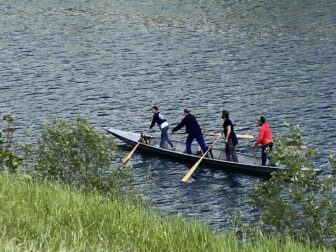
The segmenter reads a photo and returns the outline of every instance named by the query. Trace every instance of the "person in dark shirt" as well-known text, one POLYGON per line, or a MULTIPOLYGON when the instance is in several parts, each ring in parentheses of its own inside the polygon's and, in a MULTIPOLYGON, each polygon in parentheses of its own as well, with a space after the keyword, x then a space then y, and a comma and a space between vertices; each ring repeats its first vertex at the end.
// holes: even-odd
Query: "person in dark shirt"
POLYGON ((172 129, 172 134, 180 129, 185 126, 186 128, 186 132, 188 135, 186 142, 186 151, 188 154, 192 154, 191 147, 192 142, 195 138, 201 148, 203 153, 205 153, 207 149, 207 147, 205 143, 201 129, 194 115, 191 114, 189 109, 184 109, 184 117, 180 123, 177 126, 172 129))
POLYGON ((157 106, 152 106, 152 113, 154 114, 153 117, 152 122, 149 129, 151 129, 155 126, 156 122, 158 124, 161 131, 161 136, 160 147, 162 148, 164 147, 164 143, 166 140, 173 150, 175 150, 175 148, 173 144, 168 135, 169 125, 167 121, 163 115, 162 115, 157 106))
POLYGON ((238 143, 237 138, 234 132, 234 130, 232 122, 229 118, 229 113, 227 110, 223 110, 222 113, 222 119, 224 119, 223 127, 223 131, 225 146, 225 150, 227 161, 231 161, 236 162, 238 163, 238 159, 235 150, 235 145, 238 143))

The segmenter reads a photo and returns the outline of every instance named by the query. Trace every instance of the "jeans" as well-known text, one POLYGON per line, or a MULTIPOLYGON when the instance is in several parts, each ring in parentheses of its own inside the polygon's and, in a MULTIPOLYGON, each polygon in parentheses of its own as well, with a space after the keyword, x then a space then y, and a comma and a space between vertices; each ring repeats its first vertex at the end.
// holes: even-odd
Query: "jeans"
POLYGON ((186 151, 188 154, 192 154, 191 147, 192 141, 196 138, 197 141, 202 150, 203 154, 204 153, 207 151, 207 147, 206 145, 202 134, 194 135, 189 134, 186 141, 186 151))
POLYGON ((164 140, 165 142, 166 140, 173 149, 173 144, 169 138, 168 134, 169 126, 167 126, 161 129, 161 136, 160 147, 163 148, 164 146, 164 140))
POLYGON ((266 165, 266 163, 268 156, 266 152, 266 150, 268 147, 270 152, 271 151, 273 146, 273 143, 271 142, 267 144, 266 143, 263 147, 262 145, 262 152, 261 157, 262 161, 262 165, 266 165))

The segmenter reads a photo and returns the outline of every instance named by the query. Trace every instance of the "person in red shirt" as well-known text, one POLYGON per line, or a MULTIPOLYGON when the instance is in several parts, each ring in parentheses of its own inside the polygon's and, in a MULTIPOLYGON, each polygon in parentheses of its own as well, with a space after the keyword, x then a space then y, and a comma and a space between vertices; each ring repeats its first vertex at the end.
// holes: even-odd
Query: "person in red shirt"
POLYGON ((259 133, 257 141, 252 145, 252 147, 261 146, 262 148, 261 157, 262 161, 262 165, 266 165, 266 163, 268 156, 266 152, 267 148, 270 152, 272 150, 273 144, 272 135, 270 127, 266 120, 264 116, 260 116, 259 123, 259 133))

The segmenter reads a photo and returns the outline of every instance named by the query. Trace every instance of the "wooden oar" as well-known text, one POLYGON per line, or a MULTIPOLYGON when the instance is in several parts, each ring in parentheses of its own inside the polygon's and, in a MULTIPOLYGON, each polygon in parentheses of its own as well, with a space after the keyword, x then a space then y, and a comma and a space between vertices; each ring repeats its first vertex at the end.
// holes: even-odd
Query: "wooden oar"
POLYGON ((249 134, 236 134, 237 138, 244 139, 252 139, 255 137, 253 135, 249 134))
MULTIPOLYGON (((127 163, 131 157, 132 156, 139 145, 140 143, 140 139, 138 142, 134 147, 127 155, 128 156, 125 156, 122 160, 122 164, 127 164, 127 163)), ((147 132, 148 134, 148 131, 142 134, 145 135, 147 132)))
POLYGON ((127 163, 137 148, 139 146, 140 142, 138 142, 133 149, 129 152, 127 156, 125 156, 122 160, 122 164, 125 164, 123 165, 127 164, 127 163))
POLYGON ((204 153, 202 156, 193 166, 181 180, 182 182, 186 182, 190 177, 196 169, 206 155, 209 151, 209 150, 213 148, 213 147, 220 139, 221 138, 224 136, 220 135, 214 142, 204 153))
MULTIPOLYGON (((246 133, 242 134, 238 134, 236 133, 237 138, 242 139, 253 139, 254 137, 253 135, 249 134, 244 134, 246 133)), ((217 136, 221 135, 221 133, 217 133, 207 132, 207 135, 213 136, 217 136)))
MULTIPOLYGON (((236 137, 240 139, 253 139, 254 137, 253 135, 244 133, 245 134, 237 134, 236 132, 236 137)), ((217 136, 222 134, 220 133, 208 133, 208 135, 210 135, 217 136)))

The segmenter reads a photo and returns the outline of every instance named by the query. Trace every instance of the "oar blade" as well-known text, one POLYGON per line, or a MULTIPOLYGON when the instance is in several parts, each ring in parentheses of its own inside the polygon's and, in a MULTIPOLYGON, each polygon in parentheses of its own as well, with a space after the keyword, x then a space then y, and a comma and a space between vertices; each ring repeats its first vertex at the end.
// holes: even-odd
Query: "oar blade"
POLYGON ((201 162, 204 156, 196 162, 193 166, 181 180, 182 182, 186 182, 191 176, 201 162))
POLYGON ((244 139, 252 139, 255 137, 253 135, 247 134, 236 134, 237 138, 244 139))
POLYGON ((131 157, 133 155, 128 154, 127 156, 122 159, 122 164, 126 165, 131 157))
POLYGON ((126 165, 124 164, 128 164, 127 163, 132 156, 136 149, 139 145, 140 143, 138 142, 136 146, 132 149, 128 155, 123 158, 122 163, 122 164, 126 165))

